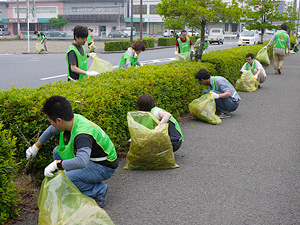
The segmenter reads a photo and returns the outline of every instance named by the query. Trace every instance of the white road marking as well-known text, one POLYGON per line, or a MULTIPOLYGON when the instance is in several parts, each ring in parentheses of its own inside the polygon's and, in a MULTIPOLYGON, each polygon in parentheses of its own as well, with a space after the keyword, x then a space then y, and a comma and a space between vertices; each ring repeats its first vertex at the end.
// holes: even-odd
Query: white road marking
POLYGON ((63 75, 52 76, 50 77, 42 78, 39 80, 46 80, 53 79, 61 77, 67 76, 67 74, 63 74, 63 75))

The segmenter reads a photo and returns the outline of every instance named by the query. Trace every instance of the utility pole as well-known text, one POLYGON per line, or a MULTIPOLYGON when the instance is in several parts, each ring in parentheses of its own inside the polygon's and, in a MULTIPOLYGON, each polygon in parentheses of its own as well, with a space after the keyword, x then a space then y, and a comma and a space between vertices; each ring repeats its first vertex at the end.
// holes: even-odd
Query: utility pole
POLYGON ((131 46, 133 43, 133 0, 131 0, 131 10, 130 8, 131 16, 131 31, 130 40, 131 46))
POLYGON ((17 34, 21 37, 20 23, 19 16, 19 0, 17 0, 17 34))
POLYGON ((140 0, 140 39, 142 42, 142 38, 143 26, 142 19, 143 9, 142 11, 143 7, 142 4, 142 0, 140 0))
POLYGON ((29 29, 29 8, 30 10, 29 4, 29 0, 26 1, 27 5, 27 13, 26 17, 27 21, 27 31, 28 45, 28 54, 30 51, 30 43, 29 38, 30 40, 29 29))

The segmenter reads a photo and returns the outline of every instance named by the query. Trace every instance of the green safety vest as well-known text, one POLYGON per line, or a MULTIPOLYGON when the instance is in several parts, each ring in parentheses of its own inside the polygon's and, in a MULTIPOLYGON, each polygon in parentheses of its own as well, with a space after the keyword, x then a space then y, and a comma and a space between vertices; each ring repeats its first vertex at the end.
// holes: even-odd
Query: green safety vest
MULTIPOLYGON (((215 80, 219 77, 221 76, 211 76, 213 84, 212 87, 214 88, 212 90, 218 91, 216 88, 215 80)), ((234 91, 233 97, 232 95, 231 98, 232 98, 237 94, 239 94, 237 92, 230 82, 228 82, 232 87, 234 91)))
MULTIPOLYGON (((87 71, 87 58, 86 53, 84 48, 83 47, 84 53, 83 57, 78 50, 74 45, 70 45, 69 49, 68 50, 66 55, 66 59, 69 66, 68 52, 69 53, 73 49, 76 54, 78 63, 78 67, 83 70, 86 71, 87 71)), ((88 76, 83 74, 79 74, 79 81, 86 77, 87 78, 88 76)), ((67 77, 68 78, 70 78, 70 72, 68 68, 67 77)))
POLYGON ((111 162, 115 160, 117 156, 114 144, 112 142, 105 132, 97 125, 84 117, 78 114, 74 114, 74 121, 70 136, 70 139, 67 145, 65 145, 64 140, 63 132, 60 132, 59 146, 58 147, 56 151, 60 156, 63 160, 71 159, 75 157, 74 148, 74 140, 77 135, 82 134, 88 134, 92 136, 96 142, 103 150, 107 155, 108 156, 101 160, 92 160, 95 161, 102 161, 106 160, 111 162))
MULTIPOLYGON (((181 135, 182 141, 184 141, 184 138, 180 127, 176 119, 172 116, 171 115, 170 121, 175 124, 175 127, 177 130, 181 135)), ((158 107, 153 107, 151 110, 151 114, 153 114, 153 111, 157 109, 161 109, 162 111, 166 112, 166 111, 158 107)))
POLYGON ((285 49, 285 48, 287 41, 288 35, 287 33, 282 31, 278 31, 276 35, 275 41, 274 48, 285 49))
POLYGON ((88 35, 87 41, 88 43, 92 42, 92 34, 88 35))
POLYGON ((178 38, 179 47, 180 49, 180 53, 189 52, 190 52, 190 40, 187 36, 186 38, 186 42, 184 43, 183 44, 180 38, 178 38))
POLYGON ((44 37, 42 36, 40 32, 38 32, 37 36, 40 41, 43 41, 44 37))
MULTIPOLYGON (((251 71, 253 74, 254 72, 256 60, 254 60, 253 65, 251 71)), ((246 70, 249 70, 249 63, 247 62, 246 66, 246 70)))
POLYGON ((138 57, 134 59, 135 58, 133 58, 126 52, 125 52, 122 57, 119 63, 118 70, 126 61, 126 59, 130 60, 132 67, 135 67, 137 64, 138 57))

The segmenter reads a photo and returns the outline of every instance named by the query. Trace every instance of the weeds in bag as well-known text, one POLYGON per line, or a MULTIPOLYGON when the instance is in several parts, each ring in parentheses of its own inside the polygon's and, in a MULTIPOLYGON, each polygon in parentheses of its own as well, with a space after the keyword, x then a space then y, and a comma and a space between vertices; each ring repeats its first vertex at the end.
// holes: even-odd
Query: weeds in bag
POLYGON ((236 90, 247 92, 252 92, 257 90, 259 82, 256 80, 253 74, 250 70, 249 70, 242 73, 241 78, 239 78, 236 82, 236 90))

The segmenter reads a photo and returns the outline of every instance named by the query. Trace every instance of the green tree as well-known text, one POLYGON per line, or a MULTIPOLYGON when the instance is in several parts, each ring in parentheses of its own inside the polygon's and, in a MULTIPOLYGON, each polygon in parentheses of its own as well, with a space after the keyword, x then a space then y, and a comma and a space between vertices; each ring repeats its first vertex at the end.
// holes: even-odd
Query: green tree
POLYGON ((211 1, 203 0, 162 0, 157 6, 156 12, 160 15, 166 20, 170 18, 179 18, 184 21, 188 21, 189 26, 197 28, 201 30, 201 42, 199 51, 197 51, 195 56, 197 61, 201 61, 202 55, 202 50, 204 46, 205 42, 205 35, 206 25, 209 23, 218 23, 222 20, 230 23, 239 21, 244 10, 239 9, 238 4, 235 0, 233 0, 231 4, 224 3, 222 0, 209 0, 211 1))
POLYGON ((282 15, 282 22, 286 24, 288 26, 288 30, 291 31, 295 30, 295 26, 298 25, 296 26, 300 25, 295 22, 298 20, 298 14, 296 10, 297 8, 294 4, 290 3, 288 3, 287 7, 285 9, 284 13, 282 15))
POLYGON ((174 36, 175 34, 175 30, 181 30, 185 27, 183 26, 187 23, 181 18, 174 17, 170 17, 168 18, 164 18, 165 23, 164 24, 166 28, 167 29, 174 30, 174 36))
POLYGON ((250 30, 260 30, 261 32, 261 43, 263 42, 263 38, 265 29, 274 29, 272 28, 278 29, 278 25, 273 25, 273 22, 277 22, 282 20, 282 16, 279 12, 278 9, 278 5, 280 1, 276 0, 247 0, 246 2, 247 4, 246 9, 247 7, 246 15, 247 19, 253 21, 247 24, 246 28, 250 30))
POLYGON ((53 28, 59 28, 59 29, 65 26, 68 22, 63 16, 64 15, 58 15, 56 19, 56 17, 52 17, 54 18, 49 19, 49 22, 53 28))

